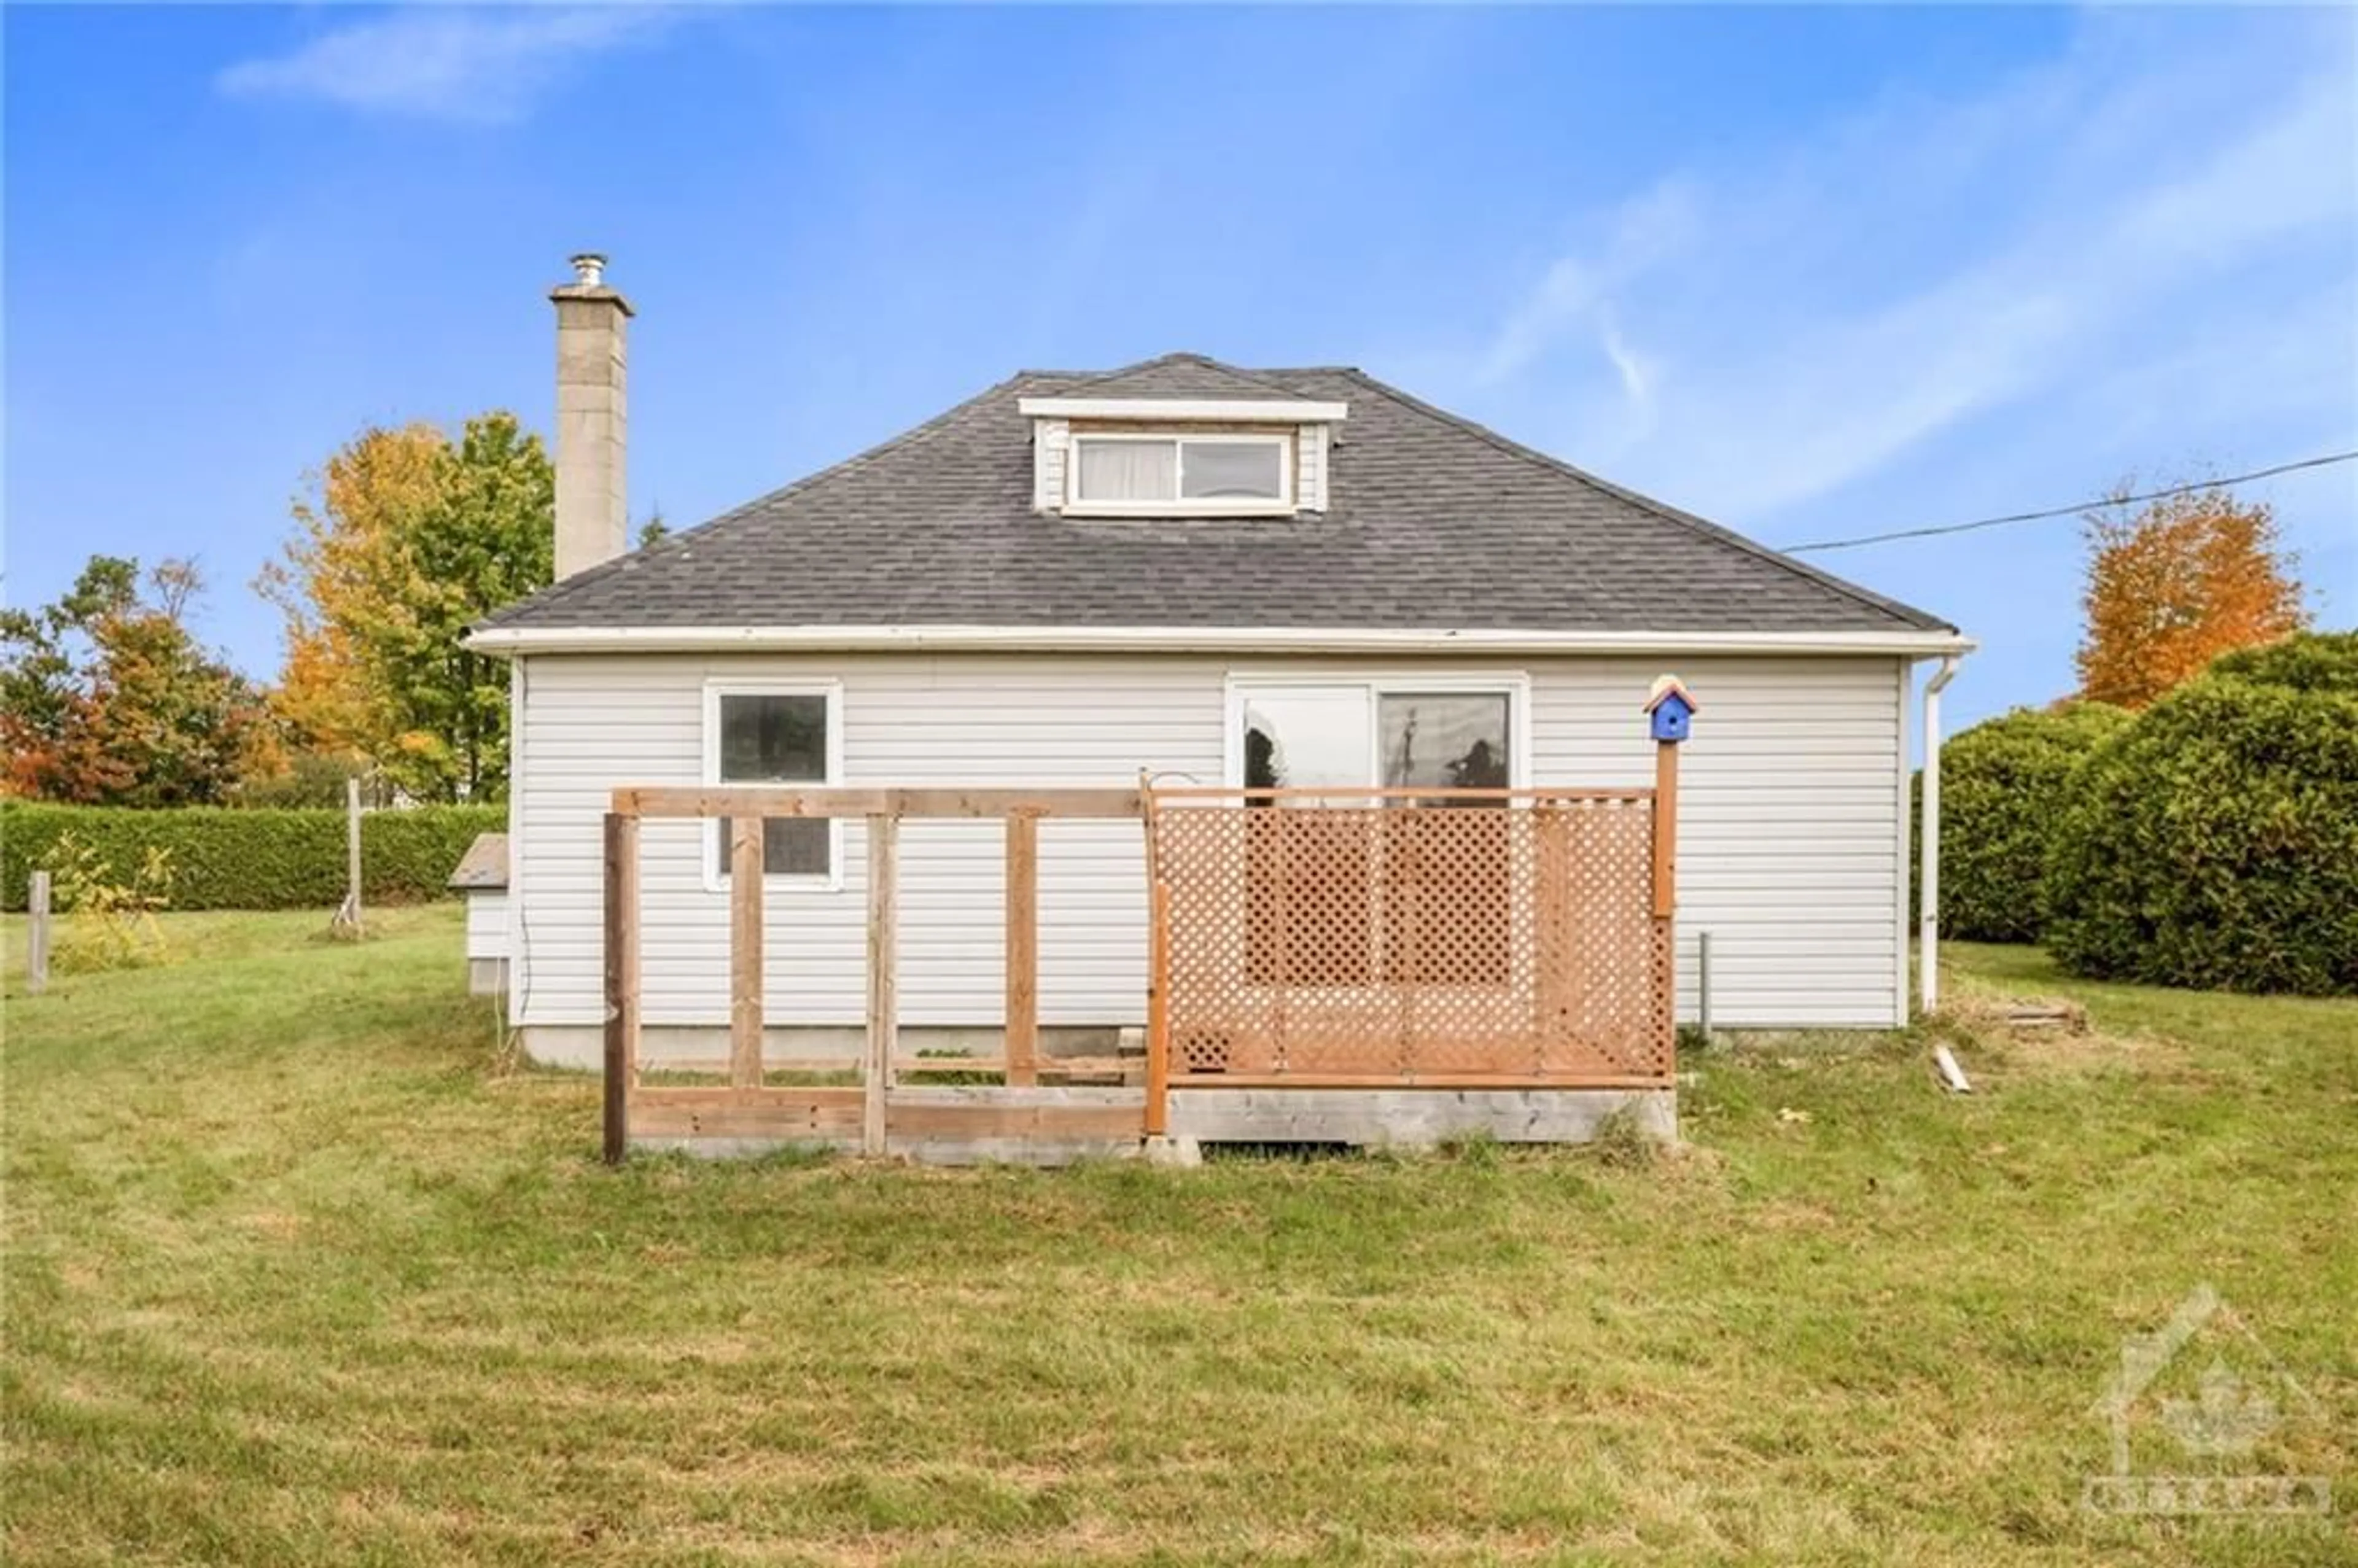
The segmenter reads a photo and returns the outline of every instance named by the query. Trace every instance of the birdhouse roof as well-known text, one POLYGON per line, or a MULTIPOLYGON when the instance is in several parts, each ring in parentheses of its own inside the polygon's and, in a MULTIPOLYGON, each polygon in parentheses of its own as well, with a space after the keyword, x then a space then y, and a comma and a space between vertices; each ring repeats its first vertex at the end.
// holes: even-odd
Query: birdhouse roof
POLYGON ((1656 680, 1644 708, 1645 711, 1650 713, 1674 697, 1690 712, 1698 711, 1698 706, 1692 696, 1676 677, 1665 675, 1656 680))

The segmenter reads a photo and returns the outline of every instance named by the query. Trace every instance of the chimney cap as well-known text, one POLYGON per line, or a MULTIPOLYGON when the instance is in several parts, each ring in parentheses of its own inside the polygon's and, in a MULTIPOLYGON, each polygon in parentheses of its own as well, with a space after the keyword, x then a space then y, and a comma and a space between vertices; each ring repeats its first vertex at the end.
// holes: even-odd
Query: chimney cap
POLYGON ((569 257, 576 279, 550 289, 549 297, 561 306, 572 302, 590 302, 611 307, 626 318, 635 314, 626 297, 602 280, 607 257, 600 253, 582 252, 569 257))

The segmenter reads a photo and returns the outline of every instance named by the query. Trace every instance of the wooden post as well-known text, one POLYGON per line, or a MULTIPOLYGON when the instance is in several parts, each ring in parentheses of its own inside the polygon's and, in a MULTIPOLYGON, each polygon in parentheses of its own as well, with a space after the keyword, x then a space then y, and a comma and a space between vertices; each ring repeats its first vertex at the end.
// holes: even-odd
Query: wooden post
POLYGON ((352 912, 352 924, 356 929, 361 925, 362 906, 362 795, 361 779, 356 774, 347 779, 348 834, 348 882, 352 912))
POLYGON ((765 821, 758 816, 739 816, 731 819, 730 892, 730 985, 731 989, 730 1083, 738 1088, 757 1088, 763 1083, 763 1054, 764 974, 763 929, 765 821))
POLYGON ((1038 1032, 1037 981, 1037 817, 1029 812, 1017 812, 1005 818, 1005 1083, 1012 1087, 1035 1086, 1038 1032))
POLYGON ((1675 908, 1676 797, 1679 748, 1675 742, 1658 741, 1654 801, 1652 880, 1654 917, 1661 919, 1671 918, 1675 908))
POLYGON ((28 945, 27 978, 28 993, 38 994, 46 989, 49 977, 50 937, 51 872, 35 870, 30 875, 28 890, 28 945))
POLYGON ((611 811, 604 818, 604 969, 605 1000, 603 1077, 603 1157, 608 1163, 620 1163, 627 1154, 629 1095, 635 1083, 637 1038, 639 1027, 638 896, 638 818, 611 811))
POLYGON ((331 921, 331 935, 347 935, 355 939, 362 935, 362 861, 361 838, 361 782, 357 774, 347 778, 347 810, 348 894, 331 921))
POLYGON ((868 991, 867 1051, 863 1072, 863 1153, 879 1157, 887 1152, 887 1094, 892 1084, 897 1030, 896 923, 898 818, 877 813, 868 817, 868 991))
POLYGON ((1168 885, 1158 878, 1151 887, 1148 1055, 1143 1130, 1149 1137, 1161 1137, 1166 1134, 1170 1065, 1168 975, 1168 885))

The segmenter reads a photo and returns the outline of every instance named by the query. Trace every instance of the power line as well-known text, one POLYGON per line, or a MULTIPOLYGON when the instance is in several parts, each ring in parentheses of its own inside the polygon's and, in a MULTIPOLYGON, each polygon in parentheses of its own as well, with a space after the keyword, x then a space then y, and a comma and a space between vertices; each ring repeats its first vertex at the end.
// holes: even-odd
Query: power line
POLYGON ((1782 546, 1784 554, 1844 549, 1898 540, 1955 534, 2015 524, 2082 514, 2092 509, 2118 504, 2142 503, 2235 485, 2294 471, 2358 460, 2358 449, 2323 455, 2240 474, 2125 496, 2107 496, 2061 507, 1946 524, 1895 531, 1862 536, 1782 546))

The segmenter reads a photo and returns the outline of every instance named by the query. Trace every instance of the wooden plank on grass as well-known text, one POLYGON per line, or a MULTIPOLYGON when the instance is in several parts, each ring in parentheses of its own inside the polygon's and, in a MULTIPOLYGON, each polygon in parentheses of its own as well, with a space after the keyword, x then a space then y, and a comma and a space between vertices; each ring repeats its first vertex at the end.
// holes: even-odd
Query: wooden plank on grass
POLYGON ((1141 1135, 1144 1098, 1136 1088, 1029 1088, 963 1087, 896 1089, 888 1098, 889 1130, 895 1146, 917 1141, 1043 1140, 1133 1141, 1141 1135))
POLYGON ((732 1084, 741 1087, 759 1087, 763 1070, 764 994, 763 911, 764 821, 756 816, 731 818, 730 848, 730 1074, 732 1084))
POLYGON ((1005 821, 1005 1046, 1008 1084, 1019 1086, 1035 1084, 1038 1022, 1037 817, 1029 812, 1011 815, 1005 821))
POLYGON ((679 1097, 701 1091, 645 1090, 634 1107, 633 1133, 638 1139, 730 1139, 849 1143, 860 1136, 861 1111, 859 1090, 765 1091, 747 1097, 741 1091, 719 1091, 741 1096, 732 1099, 687 1099, 679 1097))

